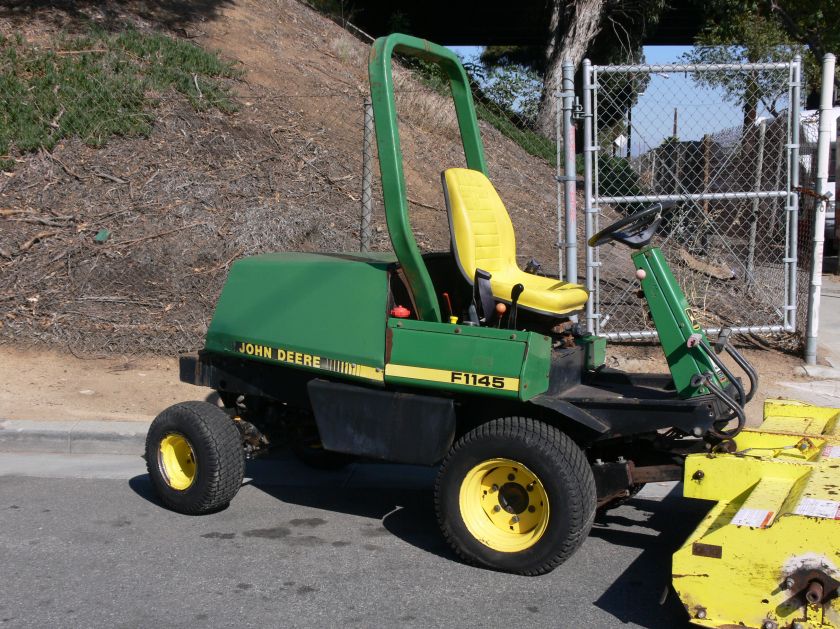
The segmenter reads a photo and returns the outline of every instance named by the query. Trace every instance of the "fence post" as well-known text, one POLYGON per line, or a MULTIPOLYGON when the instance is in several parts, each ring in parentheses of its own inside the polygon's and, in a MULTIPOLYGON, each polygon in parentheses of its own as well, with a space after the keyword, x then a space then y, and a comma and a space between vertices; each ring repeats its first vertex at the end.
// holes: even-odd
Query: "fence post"
POLYGON ((798 266, 797 262, 798 252, 798 220, 799 198, 796 189, 799 185, 800 94, 801 86, 801 57, 797 54, 792 65, 790 100, 789 137, 787 190, 788 196, 786 211, 787 221, 787 257, 785 261, 787 265, 786 288, 786 323, 788 331, 795 331, 797 322, 798 266))
MULTIPOLYGON (((825 224, 827 200, 823 196, 816 205, 813 232, 811 264, 811 278, 809 291, 808 312, 806 332, 805 359, 806 364, 815 364, 817 356, 817 345, 819 322, 819 315, 825 224)), ((829 153, 831 140, 830 125, 830 117, 833 103, 835 56, 829 53, 824 56, 822 66, 822 81, 821 85, 819 129, 817 153, 817 192, 821 195, 826 195, 827 189, 829 153)))
MULTIPOLYGON (((757 223, 759 209, 760 199, 756 197, 753 199, 750 218, 749 246, 748 251, 746 275, 745 280, 750 287, 754 282, 754 263, 756 243, 757 223)), ((759 127, 759 140, 757 154, 757 160, 754 184, 754 191, 759 192, 761 188, 766 131, 766 120, 761 120, 759 127)))
POLYGON ((594 235, 594 214, 596 210, 593 206, 593 148, 593 115, 591 69, 591 64, 589 60, 585 59, 582 66, 583 80, 583 100, 584 134, 583 144, 584 164, 585 245, 586 255, 585 283, 589 296, 585 306, 586 326, 587 332, 596 333, 594 305, 595 290, 594 272, 595 268, 594 248, 588 245, 589 238, 594 235))
POLYGON ((574 102, 574 67, 571 61, 567 59, 562 63, 563 133, 564 163, 564 204, 565 226, 565 281, 576 284, 578 280, 577 265, 577 238, 576 193, 575 129, 572 121, 574 102))
POLYGON ((374 126, 372 102, 368 97, 364 102, 364 124, 363 139, 362 172, 361 212, 360 235, 360 252, 369 251, 372 214, 372 182, 373 140, 374 126))
POLYGON ((557 227, 558 265, 558 278, 562 279, 564 275, 564 259, 567 243, 564 239, 564 221, 568 219, 564 215, 565 211, 563 198, 565 182, 562 161, 563 148, 567 141, 564 131, 563 122, 563 112, 560 108, 565 106, 562 91, 556 91, 551 95, 555 100, 555 157, 556 161, 555 169, 557 227))

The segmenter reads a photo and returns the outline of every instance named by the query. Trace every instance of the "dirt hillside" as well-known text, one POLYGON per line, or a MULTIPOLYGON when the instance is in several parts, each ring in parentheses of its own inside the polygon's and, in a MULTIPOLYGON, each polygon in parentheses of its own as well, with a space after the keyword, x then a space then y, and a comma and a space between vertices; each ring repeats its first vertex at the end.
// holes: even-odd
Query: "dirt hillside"
MULTIPOLYGON (((358 248, 363 116, 368 46, 296 0, 243 0, 239 2, 167 3, 147 2, 13 2, 0 8, 0 34, 19 33, 28 41, 49 45, 56 33, 86 28, 90 21, 105 29, 158 29, 218 51, 243 69, 242 79, 229 81, 240 102, 237 113, 198 112, 178 94, 159 94, 153 129, 149 138, 116 138, 96 150, 75 139, 61 143, 51 151, 18 156, 15 170, 0 177, 0 342, 25 345, 33 342, 82 354, 154 352, 169 354, 198 348, 228 268, 237 257, 270 250, 354 250, 358 248), (104 228, 111 233, 107 242, 98 245, 92 238, 104 228)), ((413 224, 422 249, 448 249, 448 232, 439 180, 441 169, 464 164, 451 104, 415 80, 406 70, 397 75, 401 130, 413 224)), ((539 258, 548 270, 556 269, 554 182, 552 168, 482 123, 491 177, 507 204, 517 231, 522 258, 539 258)), ((375 249, 389 248, 379 196, 375 190, 375 249)))

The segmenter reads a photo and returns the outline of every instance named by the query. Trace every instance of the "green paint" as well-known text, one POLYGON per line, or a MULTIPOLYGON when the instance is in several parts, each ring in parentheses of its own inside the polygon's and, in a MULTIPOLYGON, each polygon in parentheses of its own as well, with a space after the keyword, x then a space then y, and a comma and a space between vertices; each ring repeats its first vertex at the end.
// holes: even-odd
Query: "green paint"
POLYGON ((594 370, 605 364, 606 352, 606 338, 593 335, 587 335, 577 339, 576 344, 584 348, 585 358, 584 360, 585 368, 589 370, 594 370))
POLYGON ((549 338, 534 333, 391 318, 388 323, 391 340, 389 364, 519 379, 519 390, 496 389, 491 386, 471 386, 461 382, 424 380, 420 378, 400 377, 386 374, 386 384, 400 384, 524 400, 547 390, 551 346, 549 338))
MULTIPOLYGON (((690 386, 691 379, 694 375, 717 371, 710 360, 700 348, 688 348, 686 342, 693 333, 700 333, 705 341, 706 335, 690 314, 691 310, 659 247, 645 247, 631 255, 637 269, 645 270, 646 277, 640 282, 659 336, 659 340, 674 380, 675 386, 680 396, 686 398, 701 394, 704 389, 690 386)), ((722 383, 727 382, 719 373, 722 383)))
POLYGON ((371 49, 369 64, 369 75, 386 218, 392 245, 405 274, 416 303, 419 317, 425 321, 441 322, 441 313, 433 284, 421 256, 409 222, 407 196, 397 118, 392 71, 392 57, 394 53, 417 57, 440 66, 449 79, 465 154, 467 167, 488 174, 469 83, 465 72, 457 56, 450 50, 422 39, 400 34, 393 34, 376 40, 371 49))
POLYGON ((526 401, 548 390, 550 375, 552 343, 549 337, 535 333, 527 333, 527 340, 528 346, 522 370, 519 396, 522 401, 526 401))
POLYGON ((388 289, 388 268, 396 262, 392 254, 347 254, 275 253, 241 259, 233 265, 218 302, 206 339, 206 349, 226 354, 239 355, 235 348, 236 342, 243 341, 380 368, 384 367, 385 339, 384 328, 388 289))

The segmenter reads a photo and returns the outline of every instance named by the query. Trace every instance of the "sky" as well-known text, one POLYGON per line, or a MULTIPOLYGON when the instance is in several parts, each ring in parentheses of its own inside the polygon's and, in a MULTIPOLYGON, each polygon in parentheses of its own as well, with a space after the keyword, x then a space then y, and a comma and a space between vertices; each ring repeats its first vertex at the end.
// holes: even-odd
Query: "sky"
MULTIPOLYGON (((677 107, 678 123, 678 135, 681 140, 700 140, 704 134, 712 133, 741 124, 742 116, 738 107, 726 101, 721 90, 699 86, 688 75, 671 73, 653 75, 645 92, 640 97, 632 112, 633 128, 631 142, 632 155, 637 155, 661 143, 663 139, 672 135, 673 128, 674 108, 677 107)), ((688 46, 647 46, 643 49, 646 62, 650 64, 680 63, 680 57, 692 49, 688 46)), ((471 46, 451 46, 463 59, 477 61, 482 48, 471 46)))

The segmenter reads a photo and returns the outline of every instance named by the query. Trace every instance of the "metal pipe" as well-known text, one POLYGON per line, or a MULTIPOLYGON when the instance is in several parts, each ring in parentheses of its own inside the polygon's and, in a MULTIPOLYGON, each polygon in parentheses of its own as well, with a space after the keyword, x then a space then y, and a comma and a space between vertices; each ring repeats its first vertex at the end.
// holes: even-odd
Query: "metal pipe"
POLYGON ((835 56, 829 53, 824 56, 822 67, 822 79, 820 101, 820 112, 817 154, 817 192, 823 196, 818 202, 814 219, 812 256, 811 257, 811 278, 810 282, 806 331, 805 362, 812 365, 816 363, 819 322, 819 312, 822 278, 822 270, 825 226, 828 185, 828 166, 831 137, 831 113, 833 105, 835 56))
POLYGON ((563 61, 562 70, 563 106, 564 182, 565 247, 565 280, 570 283, 577 283, 578 279, 577 266, 577 229, 576 206, 576 173, 575 146, 575 129, 572 121, 574 104, 574 66, 569 59, 563 61))
POLYGON ((555 177, 557 220, 558 271, 558 278, 563 278, 564 260, 566 243, 564 239, 564 210, 563 198, 565 186, 563 166, 561 158, 562 154, 562 147, 567 141, 564 133, 563 122, 565 112, 560 109, 566 107, 562 92, 557 92, 552 95, 555 100, 555 177))
POLYGON ((670 64, 648 65, 611 65, 607 66, 601 65, 592 66, 592 69, 598 72, 617 74, 638 73, 681 72, 695 72, 729 70, 739 71, 780 70, 789 68, 789 62, 775 62, 773 63, 718 64, 670 64))
POLYGON ((362 167, 361 221, 360 226, 360 252, 369 252, 372 215, 372 166, 373 158, 372 154, 374 126, 373 111, 371 99, 364 99, 364 121, 362 167))
POLYGON ((615 204, 636 202, 640 203, 666 201, 685 201, 759 199, 783 198, 787 196, 787 192, 783 190, 777 191, 762 191, 758 192, 750 191, 736 192, 702 193, 658 194, 630 196, 612 196, 596 197, 595 202, 599 204, 615 204))
MULTIPOLYGON (((609 340, 638 340, 658 338, 658 332, 654 330, 637 330, 639 331, 616 332, 600 333, 609 340)), ((729 327, 732 333, 747 334, 763 334, 788 332, 791 330, 783 325, 770 325, 768 326, 751 326, 729 327)), ((717 334, 724 328, 716 327, 711 328, 704 328, 705 334, 717 334)))
POLYGON ((791 105, 789 167, 789 196, 787 213, 788 217, 788 293, 789 301, 786 305, 788 316, 786 324, 791 330, 796 330, 798 281, 797 275, 798 239, 798 222, 799 198, 796 189, 799 185, 799 151, 800 117, 801 63, 801 58, 798 54, 794 59, 793 69, 793 77, 791 83, 791 105))
POLYGON ((595 320, 593 295, 595 286, 594 277, 595 262, 594 257, 594 248, 588 245, 588 241, 594 233, 594 214, 596 210, 593 206, 593 179, 592 160, 594 149, 592 144, 593 122, 591 64, 588 59, 584 59, 582 66, 583 80, 583 106, 584 128, 583 150, 584 158, 584 177, 585 249, 586 256, 585 285, 589 295, 585 308, 586 326, 587 331, 591 333, 595 332, 595 320))
MULTIPOLYGON (((592 122, 592 173, 594 196, 596 200, 600 189, 600 147, 598 111, 598 93, 599 79, 597 70, 591 69, 591 100, 592 122)), ((602 313, 601 314, 600 247, 595 247, 593 259, 594 283, 595 292, 593 302, 593 331, 596 335, 600 334, 602 313)), ((600 229, 600 214, 598 201, 594 200, 592 209, 593 229, 596 234, 600 229)))
MULTIPOLYGON (((757 225, 760 199, 753 198, 751 210, 749 240, 747 261, 745 278, 748 285, 752 286, 754 282, 755 249, 756 247, 757 225)), ((761 120, 759 127, 759 139, 756 168, 754 182, 754 192, 760 191, 762 180, 763 171, 764 151, 767 124, 765 120, 761 120)))
POLYGON ((813 580, 808 584, 805 595, 806 600, 811 604, 817 604, 823 601, 824 593, 824 585, 818 580, 813 580))

